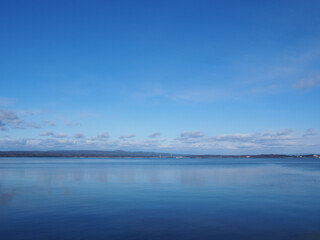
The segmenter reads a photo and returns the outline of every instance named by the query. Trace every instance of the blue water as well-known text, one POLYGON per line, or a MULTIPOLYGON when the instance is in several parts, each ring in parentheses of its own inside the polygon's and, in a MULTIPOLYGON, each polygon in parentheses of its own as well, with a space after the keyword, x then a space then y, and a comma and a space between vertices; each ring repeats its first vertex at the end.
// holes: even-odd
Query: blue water
POLYGON ((180 239, 186 240, 191 239, 320 239, 320 159, 99 159, 47 158, 0 158, 0 240, 15 239, 180 239))

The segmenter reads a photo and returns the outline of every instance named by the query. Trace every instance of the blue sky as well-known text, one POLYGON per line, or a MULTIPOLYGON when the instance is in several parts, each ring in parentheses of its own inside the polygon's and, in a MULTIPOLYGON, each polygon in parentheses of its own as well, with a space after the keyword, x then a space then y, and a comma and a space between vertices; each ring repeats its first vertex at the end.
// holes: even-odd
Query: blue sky
POLYGON ((320 153, 320 30, 320 1, 179 1, 1 1, 0 6, 0 150, 65 149, 137 150, 171 152, 226 154, 259 153, 320 153))

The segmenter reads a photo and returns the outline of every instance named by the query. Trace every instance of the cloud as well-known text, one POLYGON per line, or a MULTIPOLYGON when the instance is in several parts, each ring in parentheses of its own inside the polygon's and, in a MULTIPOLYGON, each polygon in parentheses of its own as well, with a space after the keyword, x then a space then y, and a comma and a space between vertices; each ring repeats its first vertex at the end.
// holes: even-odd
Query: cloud
POLYGON ((44 131, 46 132, 42 132, 41 131, 40 136, 52 136, 55 134, 51 131, 44 131))
POLYGON ((232 98, 238 93, 236 92, 230 93, 231 89, 226 89, 218 88, 214 86, 211 86, 206 88, 200 87, 186 88, 177 90, 173 90, 168 87, 166 89, 162 87, 162 88, 157 87, 153 88, 147 88, 134 93, 133 96, 135 99, 142 100, 146 99, 150 100, 165 99, 177 102, 192 102, 196 103, 207 102, 213 102, 218 100, 225 99, 232 97, 232 98))
POLYGON ((276 132, 246 133, 224 134, 213 136, 207 136, 197 137, 192 138, 188 136, 197 136, 197 134, 190 134, 187 132, 185 132, 189 134, 180 134, 180 137, 176 138, 175 143, 171 144, 177 148, 187 149, 195 151, 207 151, 211 153, 219 151, 224 154, 231 151, 239 153, 239 152, 244 151, 245 153, 266 151, 269 152, 281 151, 287 153, 284 149, 290 149, 292 150, 301 149, 300 144, 301 146, 306 139, 300 134, 296 133, 289 129, 287 129, 280 131, 276 132), (293 148, 295 145, 296 149, 293 148))
POLYGON ((237 93, 231 94, 230 93, 231 90, 227 91, 227 89, 217 89, 217 88, 212 86, 212 87, 204 89, 200 88, 196 89, 192 88, 194 89, 183 90, 175 93, 168 97, 171 98, 177 101, 183 101, 199 103, 202 102, 214 102, 214 101, 226 99, 235 97, 237 93))
POLYGON ((131 134, 127 135, 123 135, 118 138, 125 140, 126 139, 130 139, 135 137, 135 135, 134 134, 131 134))
POLYGON ((263 143, 279 141, 292 140, 297 140, 297 138, 290 134, 294 132, 290 129, 286 129, 281 131, 275 132, 252 133, 250 134, 228 134, 220 135, 209 138, 210 139, 214 141, 236 142, 248 142, 257 144, 258 143, 263 143))
POLYGON ((161 135, 161 133, 160 132, 157 132, 153 133, 147 136, 150 138, 155 138, 161 135))
POLYGON ((17 113, 20 115, 34 115, 39 114, 39 111, 35 111, 25 110, 16 110, 16 114, 17 113))
POLYGON ((67 121, 66 123, 65 121, 65 125, 70 127, 74 127, 80 125, 80 123, 76 122, 71 122, 67 121))
POLYGON ((67 136, 67 134, 63 133, 57 133, 53 135, 53 137, 58 138, 66 138, 67 136))
POLYGON ((186 132, 182 132, 180 135, 181 138, 200 138, 204 136, 203 132, 199 131, 184 131, 186 132))
POLYGON ((256 136, 256 134, 220 134, 222 135, 212 136, 214 137, 209 137, 209 140, 218 141, 229 141, 233 142, 244 141, 252 141, 256 136))
POLYGON ((74 138, 85 138, 85 135, 82 133, 75 133, 74 136, 74 138))
POLYGON ((253 94, 257 94, 261 95, 262 94, 272 94, 281 92, 281 88, 284 86, 277 84, 273 84, 269 85, 266 85, 255 87, 249 90, 248 92, 253 94))
POLYGON ((303 137, 315 136, 318 135, 317 131, 315 129, 311 128, 309 129, 307 129, 304 134, 303 137))
POLYGON ((0 109, 0 126, 1 126, 7 129, 8 127, 13 128, 25 128, 24 123, 25 125, 25 121, 21 119, 17 116, 17 114, 12 111, 4 109, 0 109))
POLYGON ((54 121, 44 120, 42 122, 43 127, 44 126, 55 126, 56 124, 54 121))
POLYGON ((1 125, 2 123, 0 121, 0 131, 7 131, 9 129, 3 125, 1 125))
POLYGON ((63 149, 68 150, 81 150, 85 149, 90 150, 90 149, 101 150, 113 150, 122 149, 130 151, 143 150, 151 151, 160 150, 162 145, 166 141, 162 139, 144 140, 121 141, 92 138, 87 138, 35 138, 12 139, 8 138, 0 139, 0 150, 8 149, 15 150, 37 150, 35 149, 44 150, 52 149, 55 150, 59 150, 63 149))
POLYGON ((41 128, 41 125, 36 123, 27 123, 27 126, 34 128, 41 128))
POLYGON ((204 133, 200 131, 187 131, 180 133, 179 138, 178 136, 175 140, 182 142, 187 144, 196 143, 203 140, 199 140, 202 139, 204 137, 204 133))
POLYGON ((16 99, 10 98, 5 98, 1 97, 0 100, 0 106, 10 106, 14 104, 15 100, 16 99))
POLYGON ((315 87, 320 86, 320 75, 317 76, 309 78, 305 78, 298 81, 292 86, 295 88, 302 89, 306 89, 315 87))
POLYGON ((41 128, 41 125, 32 122, 28 122, 23 119, 22 119, 14 112, 10 110, 2 109, 0 109, 0 130, 5 131, 9 129, 9 128, 18 129, 25 129, 29 127, 32 128, 41 128))
POLYGON ((47 138, 24 138, 20 139, 8 138, 0 138, 0 149, 5 149, 20 150, 27 149, 31 150, 40 149, 44 150, 49 149, 77 149, 114 150, 121 149, 131 151, 136 151, 140 150, 145 151, 168 152, 186 153, 229 154, 281 153, 317 153, 320 147, 319 143, 320 139, 318 134, 315 135, 315 131, 309 129, 303 132, 295 132, 289 129, 285 129, 281 131, 273 131, 250 133, 245 133, 223 134, 211 136, 204 135, 202 132, 184 132, 180 134, 178 138, 170 139, 153 138, 144 140, 134 138, 133 134, 121 136, 119 140, 111 140, 108 138, 88 138, 81 133, 76 133, 73 137, 69 137, 64 133, 54 133, 51 131, 43 132, 39 135, 47 138))
POLYGON ((275 136, 275 137, 279 136, 283 136, 288 135, 293 132, 291 129, 284 129, 284 130, 273 133, 269 132, 263 133, 263 136, 275 136))
POLYGON ((108 139, 110 137, 108 133, 106 132, 99 134, 97 136, 98 139, 108 139))

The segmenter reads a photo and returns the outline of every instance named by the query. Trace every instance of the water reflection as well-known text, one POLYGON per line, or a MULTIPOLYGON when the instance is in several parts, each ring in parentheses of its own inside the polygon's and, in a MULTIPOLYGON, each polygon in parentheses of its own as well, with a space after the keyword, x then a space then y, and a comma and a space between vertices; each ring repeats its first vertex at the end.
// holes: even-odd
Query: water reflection
MULTIPOLYGON (((128 165, 124 164, 118 165, 118 163, 114 165, 107 161, 96 164, 77 164, 73 162, 71 166, 60 161, 54 165, 46 163, 33 163, 20 165, 9 163, 2 163, 0 160, 0 173, 1 171, 0 182, 17 179, 22 179, 26 182, 31 181, 33 185, 35 180, 40 185, 49 185, 62 183, 73 184, 80 184, 87 181, 94 181, 97 183, 108 183, 109 181, 115 183, 137 183, 142 182, 150 184, 156 184, 169 182, 176 184, 191 185, 200 186, 210 184, 254 184, 260 180, 276 181, 278 185, 280 179, 273 179, 280 174, 282 180, 287 180, 291 177, 297 178, 299 176, 303 176, 304 180, 308 176, 317 182, 320 168, 320 164, 317 164, 317 168, 313 168, 311 172, 304 168, 290 167, 275 164, 245 165, 240 167, 227 164, 211 165, 188 165, 179 165, 179 161, 174 165, 159 164, 153 165, 133 165, 133 159, 128 165)), ((157 160, 144 160, 147 162, 157 160)), ((288 180, 288 184, 293 183, 288 180)))
POLYGON ((8 204, 12 201, 14 194, 15 190, 11 188, 7 189, 4 189, 0 184, 0 206, 2 206, 8 204))
POLYGON ((165 159, 161 162, 157 159, 4 159, 0 159, 0 236, 6 236, 6 239, 82 239, 139 239, 143 238, 154 239, 213 239, 234 239, 235 235, 240 239, 256 238, 263 239, 311 239, 318 236, 320 223, 320 165, 318 160, 274 160, 205 159, 179 160, 165 159), (61 229, 56 232, 51 229, 61 229), (15 230, 19 230, 20 236, 15 230))

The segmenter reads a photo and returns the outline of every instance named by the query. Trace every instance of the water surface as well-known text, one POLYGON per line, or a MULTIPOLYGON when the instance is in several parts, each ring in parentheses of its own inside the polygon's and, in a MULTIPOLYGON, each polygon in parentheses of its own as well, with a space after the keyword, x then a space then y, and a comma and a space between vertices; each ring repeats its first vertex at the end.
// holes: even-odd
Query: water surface
POLYGON ((97 158, 87 159, 65 158, 0 158, 0 239, 175 239, 320 239, 320 159, 101 159, 97 158))

